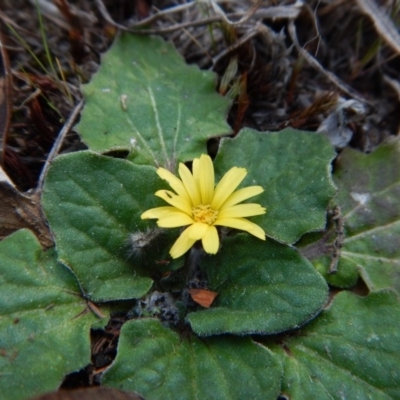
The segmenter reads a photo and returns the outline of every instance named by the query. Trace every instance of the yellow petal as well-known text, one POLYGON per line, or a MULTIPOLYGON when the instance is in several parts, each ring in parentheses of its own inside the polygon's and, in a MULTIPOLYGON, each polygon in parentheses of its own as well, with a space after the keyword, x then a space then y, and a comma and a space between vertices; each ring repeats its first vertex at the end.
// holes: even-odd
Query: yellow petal
POLYGON ((183 198, 170 191, 166 190, 160 190, 155 193, 155 195, 161 198, 168 203, 173 206, 189 215, 192 215, 192 210, 190 204, 183 198))
POLYGON ((174 175, 169 171, 163 168, 158 168, 157 170, 157 174, 159 175, 161 179, 166 180, 171 187, 180 197, 184 198, 187 202, 189 201, 189 197, 184 185, 181 180, 174 175))
POLYGON ((263 192, 265 190, 260 186, 249 186, 251 187, 246 187, 238 190, 230 195, 222 205, 220 208, 221 211, 226 208, 237 204, 263 192))
POLYGON ((178 209, 173 208, 174 211, 173 211, 166 213, 159 217, 159 219, 157 223, 159 227, 168 228, 172 228, 184 226, 189 225, 194 223, 193 219, 185 213, 178 211, 176 210, 178 209))
POLYGON ((218 215, 218 219, 229 218, 238 218, 247 217, 265 214, 266 210, 265 208, 258 204, 252 203, 248 203, 246 204, 241 204, 232 206, 227 208, 223 208, 218 215))
POLYGON ((195 222, 187 229, 188 233, 190 239, 197 240, 201 240, 206 233, 209 227, 209 225, 204 223, 199 222, 195 222))
POLYGON ((184 164, 180 163, 179 168, 179 174, 182 180, 184 186, 190 198, 192 205, 192 206, 196 206, 200 204, 201 202, 200 193, 193 176, 188 168, 184 164))
POLYGON ((259 238, 260 239, 265 240, 265 233, 263 229, 259 226, 243 218, 225 218, 223 219, 217 219, 214 225, 224 226, 241 230, 245 231, 259 238))
POLYGON ((196 241, 197 240, 190 239, 188 234, 187 232, 190 227, 183 231, 179 237, 175 242, 170 251, 170 254, 172 258, 177 258, 181 256, 187 252, 193 245, 196 241))
POLYGON ((173 211, 174 211, 175 213, 176 209, 175 207, 164 206, 166 207, 159 207, 150 209, 141 214, 141 219, 152 219, 159 218, 164 214, 173 211))
POLYGON ((219 238, 217 230, 214 226, 209 226, 206 233, 203 237, 202 240, 202 244, 205 252, 209 254, 215 254, 218 252, 219 246, 219 238))
POLYGON ((246 168, 233 167, 223 176, 221 180, 218 184, 215 190, 214 198, 210 206, 215 210, 219 210, 220 208, 227 199, 235 190, 238 186, 243 180, 247 174, 246 168))
POLYGON ((215 178, 214 177, 214 167, 211 158, 207 155, 203 154, 200 158, 199 163, 199 179, 201 199, 203 205, 208 205, 212 202, 214 195, 215 178))
MULTIPOLYGON (((192 168, 193 178, 198 189, 200 190, 200 177, 199 158, 194 158, 193 162, 192 163, 192 168)), ((200 195, 200 192, 199 193, 200 195)))

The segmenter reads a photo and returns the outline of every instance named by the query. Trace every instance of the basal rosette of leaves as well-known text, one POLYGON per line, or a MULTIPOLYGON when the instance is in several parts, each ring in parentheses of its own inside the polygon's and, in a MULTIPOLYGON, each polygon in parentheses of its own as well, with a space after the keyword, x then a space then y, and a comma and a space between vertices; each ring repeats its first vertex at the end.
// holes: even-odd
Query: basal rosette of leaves
MULTIPOLYGON (((134 43, 139 49, 143 40, 124 36, 104 59, 104 66, 85 90, 87 103, 78 130, 92 149, 106 151, 124 147, 132 137, 137 145, 127 160, 116 159, 88 151, 62 156, 55 160, 48 174, 43 194, 43 205, 55 238, 60 261, 74 272, 85 294, 94 301, 117 300, 142 297, 150 290, 156 270, 172 261, 168 255, 172 238, 180 233, 172 229, 158 244, 157 250, 144 257, 130 258, 127 242, 130 233, 154 227, 154 223, 141 220, 139 216, 147 209, 163 204, 153 193, 168 186, 156 176, 154 165, 172 168, 180 160, 188 160, 206 151, 206 139, 223 131, 210 126, 206 136, 186 126, 183 131, 190 132, 192 139, 188 143, 198 143, 189 151, 179 140, 167 134, 157 124, 157 119, 164 129, 160 116, 169 114, 170 101, 155 102, 149 82, 160 84, 168 80, 166 73, 153 68, 146 70, 147 78, 143 79, 143 65, 154 64, 157 49, 164 46, 159 40, 145 39, 148 47, 154 46, 154 54, 148 51, 135 54, 135 62, 118 69, 107 67, 127 61, 120 58, 128 43, 134 43), (143 115, 143 109, 155 118, 144 133, 132 127, 132 118, 143 115), (146 90, 149 96, 140 96, 133 102, 115 87, 126 89, 128 81, 140 93, 146 90), (101 107, 114 110, 115 120, 109 120, 108 114, 98 112, 101 107), (108 127, 106 138, 121 143, 101 142, 103 127, 108 127), (109 104, 99 92, 109 97, 116 96, 109 104), (119 73, 118 79, 110 77, 110 70, 119 73), (150 132, 155 126, 158 133, 150 132), (121 127, 121 120, 128 124, 121 127)), ((219 254, 204 265, 210 277, 210 288, 218 291, 218 300, 210 310, 191 311, 188 320, 197 334, 207 336, 229 332, 241 335, 253 333, 276 333, 301 326, 320 312, 327 300, 327 285, 318 273, 292 248, 269 239, 264 243, 258 243, 244 235, 225 241, 219 254)), ((334 152, 323 138, 315 134, 290 130, 279 133, 261 133, 246 129, 235 139, 228 139, 222 144, 215 165, 217 175, 222 175, 233 166, 245 167, 249 173, 242 186, 262 185, 267 193, 266 198, 257 199, 268 210, 265 218, 257 217, 257 222, 263 226, 268 235, 284 243, 293 243, 302 233, 323 228, 326 207, 335 190, 330 179, 330 165, 334 152), (281 223, 286 213, 289 224, 281 223), (302 175, 292 173, 297 168, 301 169, 302 175), (259 160, 255 169, 254 156, 259 160), (296 195, 296 187, 301 189, 296 195)), ((196 113, 191 114, 191 122, 204 126, 202 106, 220 110, 214 118, 222 128, 226 126, 222 98, 209 90, 205 95, 196 87, 197 98, 196 113)), ((183 381, 195 383, 195 379, 181 368, 177 375, 183 374, 183 381)), ((268 375, 280 376, 280 367, 270 365, 268 375)), ((172 52, 172 63, 181 63, 180 68, 185 68, 181 60, 172 52)), ((255 396, 249 388, 239 393, 255 396)), ((168 57, 163 53, 163 65, 169 65, 168 57)), ((174 338, 167 335, 167 343, 173 344, 174 338)), ((183 261, 169 268, 174 269, 183 265, 183 261)), ((138 385, 138 391, 152 391, 138 385)), ((190 68, 190 74, 201 73, 190 68)), ((165 359, 169 364, 172 354, 165 359)), ((179 100, 177 110, 183 105, 179 100)), ((122 377, 114 373, 118 381, 122 377)))
MULTIPOLYGON (((151 290, 152 282, 159 288, 160 282, 153 274, 173 261, 168 254, 173 241, 179 234, 179 229, 170 230, 151 253, 140 258, 130 257, 126 241, 132 231, 145 230, 154 223, 140 219, 140 215, 149 208, 162 206, 163 202, 154 195, 155 191, 168 186, 157 175, 154 167, 134 164, 129 161, 84 151, 58 157, 51 166, 43 193, 43 206, 54 234, 60 261, 74 272, 85 294, 94 301, 117 300, 142 297, 151 290)), ((294 248, 269 238, 265 243, 244 233, 230 238, 222 238, 222 246, 218 254, 203 259, 200 266, 208 273, 210 289, 218 291, 216 302, 209 310, 189 309, 183 313, 182 321, 187 320, 196 335, 210 337, 226 333, 242 336, 257 333, 261 335, 287 331, 303 325, 317 316, 326 304, 328 289, 324 280, 294 248)), ((122 386, 154 398, 162 398, 162 394, 183 385, 196 385, 206 378, 206 365, 194 375, 183 364, 179 369, 161 379, 166 385, 154 393, 156 381, 145 371, 135 385, 129 385, 131 367, 125 364, 125 357, 131 357, 131 351, 153 352, 149 341, 140 340, 131 348, 120 347, 120 354, 105 382, 111 386, 122 386)), ((308 195, 298 196, 303 212, 323 215, 329 199, 335 190, 329 178, 329 165, 334 152, 327 146, 325 154, 318 151, 318 163, 311 168, 303 168, 303 192, 323 193, 317 207, 314 199, 308 204, 308 195), (320 180, 315 179, 316 170, 321 173, 320 180), (306 179, 308 170, 312 178, 306 179)), ((312 140, 324 144, 322 137, 305 132, 289 131, 274 134, 243 130, 235 140, 250 147, 263 146, 266 159, 276 150, 271 143, 280 142, 282 147, 290 140, 300 139, 297 147, 306 146, 310 152, 312 140)), ((266 363, 262 370, 269 378, 259 383, 259 399, 264 395, 263 385, 270 385, 271 378, 277 385, 281 371, 280 364, 270 361, 268 353, 263 353, 264 361, 253 365, 244 359, 240 363, 248 364, 249 373, 258 374, 258 368, 266 363)), ((240 166, 248 168, 248 176, 242 185, 260 185, 268 189, 267 182, 253 173, 253 161, 242 157, 240 166)), ((228 351, 221 345, 226 339, 211 340, 217 359, 229 363, 228 351)), ((156 338, 155 343, 164 348, 169 346, 173 349, 178 339, 171 332, 156 338)), ((229 145, 224 144, 219 153, 226 162, 232 164, 237 156, 229 145)), ((168 351, 163 358, 156 362, 154 368, 164 368, 176 359, 175 353, 168 351)), ((235 392, 238 398, 243 395, 255 397, 252 385, 235 392)), ((276 184, 274 191, 277 199, 284 198, 288 188, 276 184)), ((266 206, 268 211, 286 207, 283 201, 271 201, 266 206)), ((261 351, 254 342, 243 340, 243 352, 249 345, 256 353, 261 351)), ((221 378, 213 390, 228 394, 221 383, 226 379, 231 379, 229 373, 227 378, 221 378)), ((288 185, 292 182, 291 169, 283 166, 279 175, 287 174, 288 185)), ((293 232, 284 229, 281 239, 298 236, 298 228, 293 232)), ((268 162, 260 160, 266 177, 274 173, 269 171, 268 162)), ((184 266, 184 258, 176 260, 174 269, 184 266)), ((288 167, 297 158, 287 153, 288 167)), ((312 229, 318 229, 320 224, 317 217, 312 229)), ((266 225, 266 221, 257 217, 257 223, 266 225)), ((224 169, 216 163, 216 172, 224 169)), ((196 342, 195 336, 184 341, 196 342)), ((305 218, 299 214, 299 225, 305 218)), ((275 394, 279 394, 278 385, 273 390, 275 394)), ((181 350, 183 356, 190 348, 181 350)), ((170 332, 166 327, 162 332, 170 332)))
MULTIPOLYGON (((178 230, 168 230, 157 251, 152 251, 149 257, 130 258, 127 242, 130 232, 147 229, 155 223, 141 220, 140 215, 149 208, 165 205, 154 194, 157 190, 168 186, 156 175, 154 167, 134 164, 128 161, 100 155, 87 151, 62 156, 55 160, 49 172, 43 194, 43 206, 55 238, 60 261, 74 271, 85 293, 94 301, 115 300, 141 297, 150 289, 152 282, 151 276, 159 263, 172 261, 168 254, 172 239, 180 234, 178 230)), ((305 178, 308 170, 304 170, 303 193, 325 191, 317 208, 315 199, 308 203, 309 195, 299 196, 302 211, 298 216, 299 226, 304 220, 304 212, 312 219, 313 212, 322 217, 327 202, 334 189, 328 177, 328 167, 322 168, 318 165, 309 169, 310 179, 305 178), (321 179, 315 180, 315 169, 321 172, 321 179), (326 187, 321 188, 321 180, 326 187)), ((275 151, 271 143, 281 140, 282 146, 295 135, 300 139, 297 147, 306 146, 311 152, 310 143, 303 139, 310 136, 320 143, 320 136, 301 132, 286 131, 279 135, 244 131, 235 141, 243 140, 251 148, 255 143, 265 146, 265 157, 275 151)), ((327 288, 316 272, 311 270, 316 277, 313 284, 318 295, 309 297, 315 299, 300 315, 293 311, 292 322, 286 326, 282 325, 279 331, 301 324, 321 308, 326 297, 327 288)), ((266 204, 268 214, 253 219, 265 226, 276 224, 268 213, 284 213, 287 205, 281 200, 289 190, 284 185, 277 185, 274 191, 276 199, 266 204)), ((254 176, 252 162, 243 158, 241 163, 249 172, 243 184, 258 184, 268 189, 268 179, 254 176)), ((268 241, 264 244, 260 243, 257 252, 265 253, 265 260, 275 256, 268 241)), ((288 278, 298 270, 305 261, 298 258, 286 272, 288 278)), ((287 291, 297 290, 297 295, 287 296, 294 299, 303 297, 301 286, 296 289, 290 284, 286 284, 287 291)), ((282 229, 281 239, 299 234, 297 225, 293 234, 289 228, 282 229)), ((224 159, 234 163, 229 157, 236 158, 235 151, 226 152, 223 147, 220 154, 224 154, 224 159)), ((287 183, 291 185, 291 168, 283 168, 279 176, 288 174, 287 183)), ((265 178, 270 175, 268 163, 261 161, 259 165, 263 168, 265 178)), ((329 149, 325 156, 325 164, 329 164, 333 152, 329 149)), ((265 327, 256 331, 276 332, 276 327, 269 329, 265 327)), ((317 221, 312 228, 317 230, 321 222, 317 221)), ((282 268, 276 267, 277 274, 282 274, 282 268)), ((318 161, 324 157, 318 150, 318 161)), ((246 332, 253 331, 251 327, 242 331, 246 332)), ((223 246, 220 257, 224 257, 223 246)), ((244 240, 243 249, 248 246, 244 240)), ((226 288, 222 284, 221 293, 226 288)), ((253 261, 249 265, 250 270, 253 261)))
MULTIPOLYGON (((259 185, 266 191, 251 200, 267 208, 266 214, 248 218, 263 228, 268 236, 265 242, 233 230, 221 230, 221 247, 216 255, 201 257, 195 265, 207 274, 208 288, 219 294, 208 310, 187 301, 186 281, 177 281, 169 293, 179 313, 180 323, 167 325, 161 318, 137 315, 121 329, 117 358, 104 376, 103 384, 137 391, 149 399, 174 399, 179 392, 181 398, 276 399, 280 393, 290 393, 293 399, 301 399, 311 391, 315 371, 308 360, 317 360, 326 348, 327 361, 323 366, 317 388, 328 398, 340 398, 334 384, 347 375, 344 386, 348 393, 388 396, 397 395, 400 372, 392 361, 377 362, 387 349, 399 352, 398 299, 393 293, 373 294, 361 300, 348 293, 339 294, 327 310, 328 288, 325 278, 293 246, 305 233, 324 230, 326 222, 326 210, 336 191, 331 178, 331 164, 336 154, 325 138, 318 134, 288 129, 278 132, 259 132, 245 128, 234 138, 222 139, 214 164, 217 181, 233 166, 246 168, 248 173, 240 187, 259 185), (342 343, 352 356, 357 346, 365 350, 369 370, 362 375, 357 372, 364 367, 363 357, 350 357, 346 364, 342 343), (378 313, 385 313, 385 324, 389 327, 387 337, 377 322, 378 313), (355 333, 345 332, 349 321, 360 329, 355 333), (284 335, 293 347, 293 353, 281 343, 284 335), (389 366, 393 378, 385 381, 382 377, 389 366), (304 346, 300 334, 311 338, 304 346), (374 366, 378 377, 375 381, 370 371, 374 366), (295 368, 299 359, 305 365, 299 370, 295 368), (326 343, 332 333, 332 347, 326 343), (295 359, 298 349, 304 354, 295 359), (330 371, 334 376, 327 382, 330 371), (377 338, 376 346, 369 344, 377 338)), ((187 277, 191 254, 173 261, 168 252, 181 231, 172 228, 161 232, 137 254, 132 254, 132 235, 154 233, 155 222, 139 218, 146 210, 166 205, 154 195, 158 190, 169 189, 168 184, 157 176, 156 167, 163 166, 176 175, 179 162, 192 160, 207 152, 207 139, 229 133, 225 118, 229 102, 214 92, 215 75, 187 66, 170 45, 157 38, 123 35, 103 58, 103 64, 93 80, 83 88, 86 104, 78 130, 90 150, 62 155, 53 161, 47 176, 42 196, 42 204, 57 246, 45 255, 51 259, 46 267, 36 260, 44 256, 36 242, 19 233, 1 244, 7 258, 20 260, 16 278, 12 263, 0 264, 0 277, 7 290, 1 299, 6 315, 0 322, 6 331, 14 322, 14 313, 24 310, 28 322, 39 313, 50 326, 47 348, 41 341, 40 356, 26 344, 33 329, 23 331, 22 340, 14 342, 11 336, 0 336, 0 350, 9 346, 24 355, 25 367, 13 362, 12 357, 0 357, 0 367, 8 374, 18 367, 27 375, 26 365, 35 364, 37 359, 51 359, 57 372, 46 382, 40 369, 35 393, 53 388, 61 375, 80 368, 88 360, 87 321, 94 322, 93 315, 83 322, 74 314, 82 308, 82 295, 105 310, 104 302, 111 301, 117 308, 161 290, 170 291, 164 277, 182 272, 187 277), (62 362, 53 354, 60 349, 59 332, 50 333, 61 324, 67 325, 67 350, 85 355, 74 362, 62 362), (14 288, 12 279, 32 288, 32 310, 26 295, 15 291, 8 309, 8 296, 14 288), (50 315, 46 306, 65 307, 66 317, 50 315), (127 159, 114 158, 106 153, 118 149, 129 150, 127 159), (21 240, 28 240, 29 260, 22 257, 21 240)), ((29 384, 14 398, 21 399, 31 394, 29 384)), ((6 384, 13 385, 20 381, 14 376, 6 384)), ((378 213, 376 219, 384 224, 388 221, 378 213)), ((0 389, 7 387, 0 373, 0 389)), ((36 378, 34 373, 29 381, 33 386, 36 378)), ((344 191, 338 182, 340 199, 344 191)))

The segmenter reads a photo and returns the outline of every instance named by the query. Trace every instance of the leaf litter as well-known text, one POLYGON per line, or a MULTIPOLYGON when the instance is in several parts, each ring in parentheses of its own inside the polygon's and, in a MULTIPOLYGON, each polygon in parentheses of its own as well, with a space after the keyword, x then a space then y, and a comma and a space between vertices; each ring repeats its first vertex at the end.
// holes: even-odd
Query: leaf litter
MULTIPOLYGON (((88 82, 99 67, 100 55, 108 49, 120 29, 145 35, 154 34, 172 42, 188 63, 217 73, 219 91, 234 100, 227 119, 235 135, 242 127, 274 131, 287 127, 324 132, 338 150, 348 147, 368 153, 399 131, 400 119, 399 106, 400 96, 398 58, 400 49, 398 32, 399 8, 396 2, 377 3, 373 0, 352 2, 309 0, 301 2, 287 1, 207 1, 184 3, 177 0, 139 0, 135 2, 103 0, 88 1, 4 0, 0 16, 3 27, 2 46, 10 61, 13 90, 11 94, 2 86, 0 96, 12 101, 0 102, 1 112, 10 123, 2 133, 2 168, 17 188, 12 195, 13 207, 25 204, 28 190, 38 193, 49 164, 57 154, 71 152, 85 148, 72 126, 78 119, 82 97, 79 84, 88 82), (40 34, 41 22, 46 38, 45 43, 40 34)), ((105 355, 115 352, 120 326, 126 320, 125 315, 120 322, 93 339, 93 360, 103 359, 85 371, 93 382, 100 371, 113 360, 105 355)), ((33 229, 38 235, 46 230, 43 219, 38 218, 33 229)), ((10 189, 2 184, 2 196, 9 196, 10 189)), ((2 226, 8 209, 1 210, 0 219, 2 226)), ((6 70, 2 70, 0 79, 4 79, 6 70)), ((210 151, 216 144, 210 140, 210 151)), ((35 213, 40 216, 40 212, 35 204, 35 213)))

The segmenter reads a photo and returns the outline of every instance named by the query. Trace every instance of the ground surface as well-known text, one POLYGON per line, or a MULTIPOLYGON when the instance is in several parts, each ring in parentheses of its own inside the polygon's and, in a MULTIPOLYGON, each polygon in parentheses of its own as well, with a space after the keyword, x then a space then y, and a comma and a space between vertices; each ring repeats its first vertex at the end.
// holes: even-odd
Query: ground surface
MULTIPOLYGON (((2 138, 2 167, 20 192, 37 191, 43 168, 57 137, 72 113, 78 114, 69 123, 70 128, 58 152, 70 152, 85 148, 72 126, 79 120, 80 84, 89 81, 101 62, 101 53, 106 52, 115 37, 122 28, 145 34, 157 34, 174 43, 187 62, 216 72, 218 79, 217 90, 223 95, 231 96, 235 101, 228 118, 234 135, 245 125, 263 131, 276 131, 288 126, 311 131, 320 130, 328 134, 338 150, 350 146, 367 153, 390 136, 398 135, 400 120, 400 101, 399 66, 400 38, 396 29, 399 19, 399 4, 395 1, 358 0, 348 1, 335 0, 294 2, 281 0, 259 1, 251 0, 187 3, 183 1, 118 0, 78 1, 54 0, 0 0, 2 59, 0 90, 0 134, 2 138)), ((108 333, 94 338, 93 355, 99 354, 97 368, 107 365, 115 354, 115 343, 122 320, 110 321, 108 333)), ((7 229, 3 209, 1 234, 5 235, 18 228, 15 224, 7 229)), ((2 198, 8 200, 8 193, 2 193, 2 198)))
MULTIPOLYGON (((341 147, 349 145, 368 152, 390 135, 396 135, 399 128, 399 36, 394 28, 398 17, 398 4, 390 0, 377 5, 374 1, 305 1, 303 5, 290 1, 252 1, 248 0, 220 2, 213 7, 202 1, 196 6, 180 1, 150 1, 48 1, 13 1, 1 0, 3 55, 11 60, 8 84, 14 89, 3 100, 2 115, 10 120, 10 125, 3 123, 3 167, 21 191, 36 188, 40 172, 57 135, 81 97, 79 89, 80 82, 88 82, 100 63, 100 56, 111 44, 120 24, 137 30, 142 28, 173 41, 188 63, 196 63, 202 68, 216 71, 219 78, 218 90, 235 98, 235 104, 229 115, 229 121, 235 133, 245 125, 261 130, 278 130, 286 126, 309 130, 328 129, 333 136, 345 136, 344 140, 338 140, 341 147), (333 123, 322 120, 335 113, 339 116, 333 123), (174 10, 153 18, 160 10, 174 10), (40 8, 42 25, 37 15, 40 8), (45 35, 45 41, 41 33, 41 24, 45 35)), ((72 128, 63 143, 62 152, 73 151, 83 147, 72 128)))

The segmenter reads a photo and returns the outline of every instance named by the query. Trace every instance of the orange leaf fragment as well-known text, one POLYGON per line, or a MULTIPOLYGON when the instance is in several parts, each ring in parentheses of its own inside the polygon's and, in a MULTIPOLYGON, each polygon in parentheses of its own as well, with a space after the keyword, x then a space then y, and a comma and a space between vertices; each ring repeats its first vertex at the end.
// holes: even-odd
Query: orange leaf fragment
POLYGON ((192 298, 194 302, 206 308, 209 308, 218 294, 219 293, 215 292, 205 289, 191 289, 188 291, 192 298))

